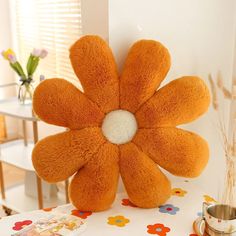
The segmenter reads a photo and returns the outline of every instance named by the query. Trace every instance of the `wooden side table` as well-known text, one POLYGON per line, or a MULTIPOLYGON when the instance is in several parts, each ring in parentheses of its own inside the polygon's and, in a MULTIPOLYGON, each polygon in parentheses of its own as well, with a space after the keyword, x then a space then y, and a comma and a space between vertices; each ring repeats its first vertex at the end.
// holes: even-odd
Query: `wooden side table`
MULTIPOLYGON (((42 184, 42 180, 36 175, 37 188, 37 199, 33 199, 33 198, 25 195, 24 190, 24 185, 17 185, 5 190, 3 170, 2 163, 6 163, 14 166, 23 170, 33 172, 36 174, 32 164, 31 155, 32 150, 34 145, 38 142, 38 118, 36 118, 32 112, 32 108, 31 104, 23 105, 18 102, 17 98, 13 98, 9 99, 0 101, 0 114, 18 119, 22 121, 23 135, 23 140, 17 140, 6 143, 1 145, 0 166, 0 179, 1 193, 2 199, 0 199, 0 204, 15 211, 20 212, 28 211, 37 209, 41 209, 46 206, 50 206, 53 204, 57 205, 63 203, 63 197, 56 199, 55 198, 51 199, 46 203, 43 198, 42 184), (33 143, 28 141, 27 136, 26 121, 32 122, 33 134, 33 143)), ((66 202, 68 202, 68 194, 67 190, 68 184, 67 180, 65 184, 66 192, 66 202)))

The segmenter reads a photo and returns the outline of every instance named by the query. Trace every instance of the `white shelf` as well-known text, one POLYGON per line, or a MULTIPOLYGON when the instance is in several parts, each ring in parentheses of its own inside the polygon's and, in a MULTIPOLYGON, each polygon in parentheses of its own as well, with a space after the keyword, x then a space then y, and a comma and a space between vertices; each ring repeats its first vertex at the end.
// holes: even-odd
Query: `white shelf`
POLYGON ((4 100, 0 100, 0 114, 13 117, 20 119, 32 121, 37 121, 37 118, 33 115, 32 108, 32 104, 26 104, 24 105, 19 103, 18 99, 16 98, 12 98, 10 99, 4 100))
POLYGON ((0 161, 3 161, 1 162, 6 163, 22 169, 25 170, 31 171, 35 171, 33 166, 31 156, 34 145, 32 145, 34 144, 29 142, 27 146, 24 146, 24 144, 23 140, 15 140, 17 141, 13 141, 6 143, 0 145, 0 152, 1 150, 0 157, 0 161))
MULTIPOLYGON (((14 186, 10 188, 6 189, 6 199, 1 199, 0 197, 0 204, 6 206, 11 209, 19 213, 36 210, 38 209, 38 202, 37 198, 35 198, 25 195, 24 189, 24 185, 22 184, 20 185, 14 186)), ((44 199, 44 208, 53 207, 61 205, 66 204, 66 200, 64 196, 60 193, 58 193, 58 197, 54 197, 49 200, 44 199)))

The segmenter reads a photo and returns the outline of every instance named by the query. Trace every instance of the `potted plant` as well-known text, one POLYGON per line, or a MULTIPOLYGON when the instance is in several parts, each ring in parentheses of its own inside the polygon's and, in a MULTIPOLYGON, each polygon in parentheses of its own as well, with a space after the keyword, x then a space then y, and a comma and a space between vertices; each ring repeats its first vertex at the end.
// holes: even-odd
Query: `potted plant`
POLYGON ((32 84, 33 82, 33 77, 36 70, 38 66, 40 59, 42 59, 46 57, 48 53, 47 50, 43 49, 33 49, 28 59, 27 65, 26 68, 26 73, 17 59, 15 54, 13 50, 9 49, 5 51, 2 51, 2 54, 3 58, 7 60, 12 69, 16 72, 19 77, 19 81, 20 83, 18 91, 18 98, 21 103, 25 105, 26 101, 32 100, 33 92, 34 89, 32 84))

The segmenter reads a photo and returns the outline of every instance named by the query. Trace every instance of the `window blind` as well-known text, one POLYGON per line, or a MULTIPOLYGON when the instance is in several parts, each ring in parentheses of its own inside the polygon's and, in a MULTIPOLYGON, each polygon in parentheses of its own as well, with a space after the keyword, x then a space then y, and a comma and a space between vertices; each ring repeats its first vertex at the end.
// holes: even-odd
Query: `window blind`
POLYGON ((69 60, 69 48, 72 43, 77 40, 82 33, 81 24, 81 4, 80 0, 13 0, 13 6, 14 6, 12 14, 15 22, 13 27, 15 32, 14 37, 16 37, 15 42, 17 49, 17 55, 22 63, 26 64, 29 54, 33 48, 43 48, 47 49, 49 53, 46 59, 41 60, 37 73, 42 74, 47 78, 51 78, 55 77, 60 78, 64 78, 70 80, 75 80, 76 78, 69 60))

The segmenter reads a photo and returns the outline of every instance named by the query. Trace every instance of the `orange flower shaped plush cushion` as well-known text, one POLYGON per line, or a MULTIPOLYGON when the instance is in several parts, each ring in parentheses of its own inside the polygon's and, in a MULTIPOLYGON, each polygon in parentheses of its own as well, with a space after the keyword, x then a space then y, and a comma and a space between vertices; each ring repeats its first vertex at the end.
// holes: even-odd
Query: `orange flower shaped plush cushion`
POLYGON ((156 207, 164 203, 171 194, 171 186, 169 181, 156 164, 175 175, 186 177, 195 177, 199 175, 207 164, 209 154, 207 142, 196 134, 177 128, 175 126, 193 121, 205 112, 208 108, 210 99, 208 89, 202 80, 194 76, 186 76, 175 80, 156 91, 167 74, 170 67, 170 56, 167 49, 161 43, 151 40, 141 40, 134 44, 128 53, 123 72, 119 78, 115 61, 111 51, 107 44, 97 36, 85 36, 80 39, 71 47, 70 54, 71 63, 84 89, 84 94, 65 79, 49 79, 42 82, 36 89, 34 94, 33 105, 35 113, 44 121, 51 124, 67 127, 68 131, 55 135, 50 136, 38 142, 33 151, 33 164, 39 176, 49 182, 56 182, 64 180, 74 175, 69 188, 71 202, 81 211, 101 211, 109 208, 115 198, 118 180, 120 174, 131 202, 135 205, 144 208, 156 207))

